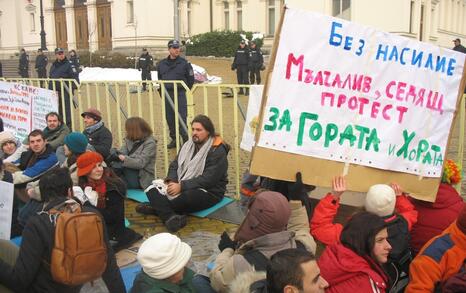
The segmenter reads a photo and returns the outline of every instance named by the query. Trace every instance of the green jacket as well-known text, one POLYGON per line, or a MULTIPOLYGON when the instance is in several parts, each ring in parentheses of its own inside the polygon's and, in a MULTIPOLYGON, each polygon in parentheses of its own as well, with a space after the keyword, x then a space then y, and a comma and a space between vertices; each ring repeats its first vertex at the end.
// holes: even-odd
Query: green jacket
POLYGON ((160 280, 152 278, 143 271, 142 271, 136 276, 131 293, 194 293, 196 292, 192 284, 192 279, 194 275, 194 272, 188 268, 185 268, 183 279, 179 284, 174 284, 164 280, 160 280))
POLYGON ((61 124, 57 129, 53 130, 49 130, 47 126, 44 130, 44 134, 47 141, 55 151, 59 146, 60 146, 64 144, 64 140, 65 136, 69 134, 70 130, 66 124, 61 124))

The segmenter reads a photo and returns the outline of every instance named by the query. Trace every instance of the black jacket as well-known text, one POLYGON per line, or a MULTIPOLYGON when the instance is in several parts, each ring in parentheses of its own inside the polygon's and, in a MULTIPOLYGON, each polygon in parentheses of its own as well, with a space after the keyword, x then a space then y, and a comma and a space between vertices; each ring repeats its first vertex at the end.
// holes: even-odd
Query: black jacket
POLYGON ((35 68, 38 70, 46 70, 46 69, 48 62, 48 58, 43 53, 42 55, 38 55, 36 58, 35 64, 35 68))
POLYGON ((261 68, 263 65, 264 60, 263 59, 263 55, 262 51, 258 48, 257 47, 253 49, 249 49, 249 61, 248 65, 250 69, 261 69, 261 68))
POLYGON ((146 53, 148 54, 143 54, 139 57, 138 64, 138 69, 144 70, 145 71, 149 71, 152 69, 153 65, 153 58, 150 54, 146 53))
MULTIPOLYGON (((218 144, 214 143, 207 156, 204 169, 203 174, 197 177, 190 179, 181 181, 181 191, 192 189, 202 188, 219 197, 224 195, 226 191, 226 186, 228 183, 228 161, 227 156, 230 149, 229 145, 225 144, 223 141, 218 144)), ((178 168, 178 156, 170 163, 167 179, 178 182, 177 170, 178 168)))
POLYGON ((26 53, 22 53, 20 56, 18 69, 20 70, 18 71, 28 71, 29 67, 29 57, 26 53))
MULTIPOLYGON (((180 80, 184 81, 187 86, 191 89, 194 83, 194 74, 193 69, 190 63, 185 59, 181 57, 177 57, 176 59, 170 59, 170 55, 168 57, 160 61, 157 67, 158 80, 180 80)), ((169 90, 172 90, 174 85, 169 83, 164 86, 169 90)), ((178 86, 178 90, 184 91, 184 88, 182 86, 178 86)))
POLYGON ((466 53, 466 47, 465 47, 460 44, 456 46, 452 49, 455 51, 462 52, 462 53, 466 53))
MULTIPOLYGON (((57 283, 52 278, 50 270, 51 252, 53 247, 55 228, 48 215, 44 214, 41 215, 35 214, 30 218, 25 227, 22 236, 22 241, 15 267, 11 267, 0 259, 0 283, 18 293, 77 293, 81 290, 81 286, 73 287, 57 283)), ((122 278, 117 265, 114 253, 108 240, 107 232, 105 235, 105 239, 108 249, 108 258, 106 271, 103 273, 102 277, 110 292, 114 293, 126 292, 122 278)), ((53 201, 46 206, 46 210, 52 208, 67 199, 64 197, 53 201)), ((83 207, 83 212, 93 212, 98 213, 95 209, 88 207, 83 207)))
POLYGON ((83 134, 87 137, 89 144, 90 144, 94 147, 96 151, 102 155, 104 159, 108 157, 109 156, 111 147, 113 142, 112 134, 103 124, 102 126, 93 132, 91 134, 86 128, 83 132, 83 134))
MULTIPOLYGON (((55 60, 50 68, 49 77, 55 79, 75 79, 78 81, 77 77, 77 73, 76 69, 72 66, 69 60, 66 57, 62 60, 55 60)), ((61 86, 59 82, 55 82, 55 88, 56 92, 61 90, 61 86)), ((53 83, 50 83, 49 88, 51 90, 53 90, 53 83)), ((68 84, 65 85, 69 86, 68 84)))
POLYGON ((232 69, 236 69, 238 66, 247 65, 248 65, 249 61, 249 49, 245 47, 245 48, 238 47, 235 53, 234 60, 232 64, 232 69))

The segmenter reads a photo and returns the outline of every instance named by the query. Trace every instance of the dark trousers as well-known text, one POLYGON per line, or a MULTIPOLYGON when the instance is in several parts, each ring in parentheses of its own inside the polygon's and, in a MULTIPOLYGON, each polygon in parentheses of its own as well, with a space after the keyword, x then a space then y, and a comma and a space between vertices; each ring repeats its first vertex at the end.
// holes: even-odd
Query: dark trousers
POLYGON ((143 82, 142 84, 142 90, 145 91, 146 89, 147 82, 144 82, 146 80, 152 80, 151 77, 151 72, 148 70, 142 70, 141 73, 141 77, 143 82))
POLYGON ((59 113, 63 118, 66 125, 72 130, 71 107, 71 98, 69 91, 65 88, 63 89, 64 109, 66 111, 63 113, 62 101, 62 97, 61 88, 58 88, 57 90, 59 105, 59 113), (65 116, 64 114, 65 113, 67 117, 63 117, 65 116))
MULTIPOLYGON (((236 71, 238 84, 249 84, 248 69, 248 65, 238 65, 236 71)), ((243 92, 243 88, 240 88, 240 94, 244 93, 243 92)), ((248 88, 245 88, 245 92, 248 93, 248 88)))
MULTIPOLYGON (((166 91, 170 95, 171 101, 171 104, 170 102, 167 96, 165 98, 166 116, 166 120, 169 128, 170 136, 171 140, 176 140, 176 135, 175 112, 171 105, 175 106, 174 98, 174 92, 172 88, 166 91)), ((179 116, 187 127, 187 101, 185 91, 178 89, 177 94, 178 92, 178 110, 179 116)), ((182 127, 180 122, 179 125, 179 133, 182 137, 184 141, 188 141, 188 135, 186 131, 182 127)))
POLYGON ((147 192, 147 195, 151 205, 155 210, 157 214, 164 222, 176 213, 183 214, 200 211, 211 207, 221 201, 222 197, 216 196, 203 189, 194 189, 183 191, 177 198, 170 200, 165 196, 159 193, 156 188, 153 188, 147 192))
POLYGON ((27 69, 25 70, 24 71, 23 69, 19 71, 19 73, 22 79, 23 78, 29 78, 29 73, 27 69))
MULTIPOLYGON (((46 68, 38 68, 37 70, 38 78, 47 78, 47 73, 46 68)), ((40 84, 41 87, 45 87, 46 83, 43 81, 41 81, 40 84)))
POLYGON ((249 72, 250 84, 255 84, 253 83, 257 82, 257 84, 261 84, 261 80, 260 69, 250 69, 249 72))

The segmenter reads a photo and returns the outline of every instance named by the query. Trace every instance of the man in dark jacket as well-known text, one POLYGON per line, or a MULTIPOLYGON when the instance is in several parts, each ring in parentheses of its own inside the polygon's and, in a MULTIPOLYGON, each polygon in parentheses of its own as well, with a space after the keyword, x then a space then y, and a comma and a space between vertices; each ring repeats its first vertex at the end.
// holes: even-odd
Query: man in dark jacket
POLYGON ((151 205, 139 205, 137 211, 143 213, 156 213, 163 221, 170 232, 176 232, 187 224, 185 213, 195 212, 209 208, 221 201, 226 191, 228 164, 227 155, 230 148, 220 137, 216 136, 214 126, 210 118, 204 115, 197 115, 191 123, 192 133, 192 138, 183 145, 177 157, 170 165, 167 177, 165 180, 166 192, 161 192, 153 185, 145 189, 151 205))
POLYGON ((37 72, 38 78, 47 78, 47 73, 46 68, 48 63, 48 59, 46 55, 43 53, 42 49, 39 48, 37 58, 36 56, 35 67, 37 72))
POLYGON ((79 56, 77 54, 75 50, 70 50, 69 53, 69 61, 75 73, 75 78, 78 83, 79 83, 79 73, 82 71, 81 68, 79 56))
POLYGON ((261 77, 260 72, 263 67, 264 60, 263 59, 263 54, 259 47, 258 49, 255 41, 251 41, 250 45, 249 54, 249 61, 248 68, 249 70, 250 84, 254 84, 256 81, 258 85, 259 84, 261 83, 261 77))
POLYGON ((461 41, 458 37, 457 39, 453 40, 454 46, 452 49, 455 51, 462 52, 462 53, 466 53, 466 49, 465 47, 461 45, 461 41))
MULTIPOLYGON (((22 233, 22 242, 19 249, 8 241, 0 240, 0 284, 16 292, 20 292, 79 293, 82 286, 70 286, 53 281, 50 265, 52 248, 54 247, 55 226, 48 213, 33 214, 22 233)), ((72 182, 68 169, 60 168, 51 172, 42 178, 39 185, 41 193, 44 197, 45 203, 44 212, 61 204, 73 195, 72 182)), ((117 265, 114 253, 109 242, 106 230, 103 236, 107 247, 107 265, 102 277, 109 291, 117 293, 126 292, 122 278, 117 265)), ((86 204, 82 208, 82 212, 91 212, 101 215, 94 209, 86 204)))
POLYGON ((64 124, 59 114, 55 112, 51 112, 46 115, 46 119, 47 127, 43 131, 47 142, 52 148, 55 152, 58 147, 63 145, 64 143, 65 136, 70 133, 68 126, 64 124))
MULTIPOLYGON (((159 80, 180 80, 184 82, 190 90, 194 83, 194 73, 191 64, 185 59, 180 56, 180 43, 176 40, 172 40, 168 42, 169 56, 158 63, 157 71, 159 80)), ((165 96, 166 108, 166 120, 169 127, 171 140, 167 147, 172 148, 176 148, 176 135, 174 103, 175 98, 174 93, 174 84, 168 83, 164 85, 169 97, 165 96)), ((177 86, 178 102, 178 117, 185 126, 187 126, 187 101, 184 87, 180 85, 177 86)), ((188 139, 187 128, 186 131, 182 125, 179 132, 185 143, 188 139)))
POLYGON ((110 150, 113 142, 112 133, 105 126, 102 120, 101 112, 94 108, 90 108, 81 114, 84 119, 85 128, 83 134, 87 137, 89 144, 93 146, 96 152, 100 153, 105 160, 110 154, 110 150))
MULTIPOLYGON (((49 89, 57 91, 59 99, 59 114, 63 117, 66 124, 72 130, 71 112, 71 108, 72 90, 75 85, 71 82, 62 82, 56 81, 49 84, 49 89), (62 113, 62 101, 64 99, 65 113, 62 113)), ((76 79, 77 71, 72 65, 66 57, 64 53, 64 49, 60 48, 56 48, 55 51, 56 60, 53 63, 50 69, 50 73, 49 77, 52 79, 76 79)))
POLYGON ((25 49, 23 47, 20 52, 19 64, 18 68, 18 72, 22 78, 29 78, 29 71, 28 73, 29 67, 29 57, 26 53, 25 49))
POLYGON ((146 91, 146 87, 147 83, 143 81, 148 80, 152 80, 151 77, 151 70, 153 66, 153 59, 151 55, 148 52, 146 48, 143 48, 141 56, 139 57, 138 64, 138 70, 141 71, 141 78, 143 82, 142 87, 142 91, 146 91))
MULTIPOLYGON (((240 44, 235 53, 234 61, 231 66, 231 70, 236 70, 237 76, 237 80, 238 84, 249 84, 248 70, 249 58, 249 51, 244 40, 241 40, 240 44)), ((247 87, 243 92, 243 88, 240 87, 239 94, 249 95, 249 90, 247 87)))

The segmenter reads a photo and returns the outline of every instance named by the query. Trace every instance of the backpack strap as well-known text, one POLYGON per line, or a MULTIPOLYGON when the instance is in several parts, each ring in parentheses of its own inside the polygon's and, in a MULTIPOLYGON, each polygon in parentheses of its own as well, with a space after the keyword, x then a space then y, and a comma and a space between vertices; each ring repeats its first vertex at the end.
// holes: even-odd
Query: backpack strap
POLYGON ((247 260, 249 264, 255 268, 255 271, 266 271, 267 265, 269 261, 269 259, 262 253, 259 250, 255 249, 254 249, 246 251, 243 255, 243 257, 247 260))

